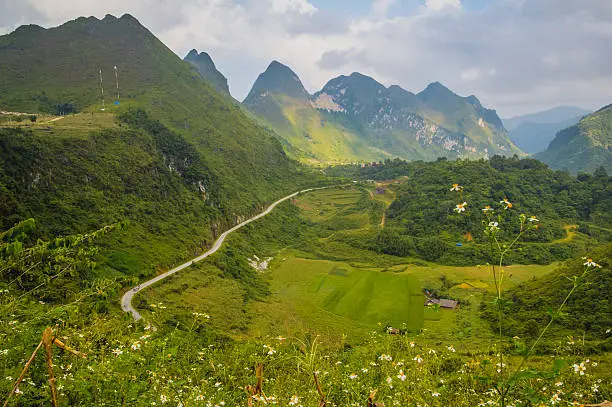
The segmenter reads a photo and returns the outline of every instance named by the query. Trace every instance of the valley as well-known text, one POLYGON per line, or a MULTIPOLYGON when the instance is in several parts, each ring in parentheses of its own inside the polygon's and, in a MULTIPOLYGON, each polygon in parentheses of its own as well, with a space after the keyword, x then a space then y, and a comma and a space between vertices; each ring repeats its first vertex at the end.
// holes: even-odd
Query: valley
MULTIPOLYGON (((502 121, 489 101, 517 104, 513 90, 503 94, 488 82, 506 83, 494 68, 462 70, 437 78, 447 60, 418 81, 407 71, 404 82, 423 89, 415 94, 398 85, 388 69, 402 59, 372 65, 352 49, 329 52, 279 55, 292 61, 310 60, 304 82, 292 69, 261 50, 253 66, 239 62, 224 74, 229 56, 217 47, 221 62, 217 66, 210 54, 184 42, 195 33, 174 31, 173 50, 131 14, 79 17, 54 27, 23 25, 0 37, 0 395, 6 406, 265 406, 490 406, 511 407, 605 405, 612 397, 612 297, 612 185, 611 168, 612 106, 589 110, 563 106, 502 121), (233 79, 270 61, 240 103, 235 96, 233 79), (312 93, 312 76, 322 81, 312 93), (175 52, 191 49, 183 59, 175 52)), ((247 59, 252 50, 230 32, 209 40, 220 44, 227 40, 247 59)), ((295 41, 316 25, 314 20, 292 28, 295 41)), ((520 101, 528 106, 543 104, 541 90, 520 101)), ((354 35, 371 25, 351 22, 354 35)), ((317 11, 296 9, 297 20, 317 11)), ((214 29, 214 24, 198 21, 198 30, 214 29)), ((440 17, 454 15, 445 3, 440 17)), ((253 5, 241 2, 235 13, 253 5)))

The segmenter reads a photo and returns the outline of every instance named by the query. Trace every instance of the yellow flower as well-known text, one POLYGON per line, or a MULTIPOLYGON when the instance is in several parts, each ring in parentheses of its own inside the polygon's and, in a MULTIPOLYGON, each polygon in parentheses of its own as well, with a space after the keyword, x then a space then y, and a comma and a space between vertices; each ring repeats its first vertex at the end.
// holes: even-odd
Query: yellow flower
POLYGON ((450 191, 457 191, 459 192, 463 190, 463 186, 458 185, 460 184, 455 183, 453 184, 452 185, 452 189, 451 187, 450 191))

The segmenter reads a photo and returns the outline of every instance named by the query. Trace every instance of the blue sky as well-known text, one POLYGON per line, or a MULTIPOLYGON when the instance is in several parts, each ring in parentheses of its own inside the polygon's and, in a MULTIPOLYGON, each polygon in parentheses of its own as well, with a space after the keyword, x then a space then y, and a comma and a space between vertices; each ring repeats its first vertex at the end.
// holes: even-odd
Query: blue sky
POLYGON ((240 101, 245 97, 256 78, 273 59, 292 67, 310 92, 317 92, 328 81, 336 76, 357 71, 371 76, 386 86, 396 84, 412 92, 419 92, 431 82, 439 81, 460 95, 476 95, 485 106, 496 109, 503 118, 563 105, 571 105, 593 110, 612 102, 612 1, 603 0, 241 0, 64 0, 0 0, 0 34, 12 31, 19 25, 33 23, 48 27, 82 16, 95 16, 132 14, 181 58, 192 49, 209 52, 219 69, 228 79, 231 93, 240 101))

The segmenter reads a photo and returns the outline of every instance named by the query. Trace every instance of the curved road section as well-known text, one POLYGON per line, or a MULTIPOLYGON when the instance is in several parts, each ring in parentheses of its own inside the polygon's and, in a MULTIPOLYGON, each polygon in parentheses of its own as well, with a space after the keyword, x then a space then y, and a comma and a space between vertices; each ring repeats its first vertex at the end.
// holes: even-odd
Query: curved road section
POLYGON ((222 233, 209 250, 203 254, 172 269, 132 288, 125 293, 121 300, 122 311, 131 313, 135 321, 141 319, 141 315, 132 305, 132 299, 135 294, 148 287, 202 260, 216 252, 221 246, 227 236, 231 233, 247 224, 265 216, 271 212, 278 204, 299 194, 315 190, 330 188, 328 187, 321 187, 317 188, 311 188, 299 191, 284 197, 271 204, 265 211, 241 223, 222 233))

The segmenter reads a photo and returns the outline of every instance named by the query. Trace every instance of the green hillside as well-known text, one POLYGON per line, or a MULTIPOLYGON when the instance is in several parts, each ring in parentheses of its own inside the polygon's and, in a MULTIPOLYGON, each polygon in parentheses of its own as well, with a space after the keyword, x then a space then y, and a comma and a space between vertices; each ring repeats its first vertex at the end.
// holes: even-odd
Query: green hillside
POLYGON ((39 236, 53 236, 88 231, 116 221, 131 221, 126 236, 107 243, 111 249, 106 258, 110 268, 133 275, 149 275, 203 249, 218 234, 282 195, 314 181, 311 175, 286 156, 279 142, 247 116, 229 99, 218 93, 188 63, 181 60, 132 17, 126 14, 120 18, 107 15, 103 20, 80 18, 50 30, 26 25, 0 39, 0 111, 28 112, 26 116, 3 114, 0 120, 0 178, 2 226, 5 230, 24 218, 36 218, 39 236), (99 82, 100 68, 104 78, 106 102, 102 112, 99 82), (116 93, 114 65, 119 77, 119 98, 116 93), (31 123, 31 113, 39 114, 31 123))
MULTIPOLYGON (((612 276, 610 265, 612 258, 612 245, 607 244, 589 252, 589 256, 595 259, 602 268, 592 268, 584 277, 586 283, 579 288, 567 304, 562 317, 555 328, 561 335, 565 334, 570 339, 576 334, 603 339, 608 338, 607 350, 612 347, 612 342, 606 332, 612 323, 612 309, 609 304, 612 298, 609 288, 612 284, 612 276)), ((576 259, 565 263, 557 272, 540 278, 524 282, 509 290, 508 295, 511 300, 508 311, 508 318, 504 328, 508 336, 519 336, 534 339, 539 332, 537 327, 547 322, 549 318, 546 309, 555 307, 562 303, 567 293, 571 288, 573 276, 581 276, 585 269, 585 260, 576 259)), ((491 307, 485 307, 484 311, 485 317, 492 321, 495 319, 495 310, 491 307)))
POLYGON ((237 106, 214 90, 190 65, 179 58, 129 14, 118 18, 108 15, 103 19, 81 18, 47 30, 34 26, 24 26, 0 39, 0 108, 7 111, 64 113, 69 111, 84 112, 100 111, 101 105, 99 78, 100 68, 104 79, 107 112, 121 112, 130 107, 141 108, 194 146, 220 182, 216 186, 222 201, 237 214, 251 212, 289 188, 286 181, 299 173, 295 164, 286 157, 279 142, 243 114, 237 106), (119 105, 114 105, 116 85, 113 70, 117 66, 119 82, 119 105))
POLYGON ((612 171, 612 105, 609 105, 585 117, 576 124, 559 132, 546 150, 536 155, 537 158, 549 164, 552 168, 566 170, 573 173, 582 172, 592 172, 602 165, 608 171, 612 171))

